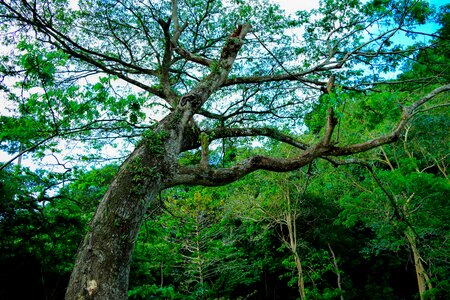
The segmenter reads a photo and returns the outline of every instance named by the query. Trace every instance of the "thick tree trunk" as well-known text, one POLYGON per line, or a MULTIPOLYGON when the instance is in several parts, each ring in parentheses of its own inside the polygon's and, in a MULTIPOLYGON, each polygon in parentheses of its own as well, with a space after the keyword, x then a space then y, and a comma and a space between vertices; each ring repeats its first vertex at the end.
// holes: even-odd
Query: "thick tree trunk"
POLYGON ((170 181, 170 177, 176 172, 177 156, 181 148, 183 132, 191 113, 187 110, 171 114, 162 121, 156 129, 145 134, 143 139, 126 161, 122 165, 120 169, 103 198, 90 224, 90 228, 79 248, 76 261, 66 293, 66 300, 98 299, 113 300, 127 299, 128 281, 130 264, 135 242, 149 203, 155 198, 163 187, 165 181, 170 181))
MULTIPOLYGON (((217 70, 213 71, 201 81, 187 94, 180 98, 176 97, 168 101, 174 106, 174 110, 158 124, 157 128, 144 134, 143 139, 134 151, 121 167, 99 206, 91 223, 91 228, 80 247, 75 265, 66 294, 66 300, 102 299, 107 300, 118 300, 127 298, 129 268, 135 242, 149 202, 157 195, 162 188, 182 183, 172 182, 172 177, 179 173, 178 154, 183 150, 199 146, 198 140, 199 132, 193 132, 192 128, 193 124, 192 118, 194 114, 205 102, 226 80, 245 36, 252 28, 247 24, 238 26, 223 47, 217 70)), ((171 50, 170 43, 175 44, 176 40, 171 40, 167 30, 170 23, 161 21, 161 25, 166 32, 168 45, 165 61, 169 63, 171 50)))
POLYGON ((144 147, 138 147, 130 157, 122 166, 118 174, 112 183, 99 206, 93 219, 90 224, 90 228, 80 247, 75 265, 66 294, 66 299, 127 299, 128 281, 129 270, 131 258, 134 248, 135 241, 149 202, 155 198, 160 189, 160 180, 157 175, 150 178, 143 178, 144 174, 140 172, 137 162, 146 156, 144 147))

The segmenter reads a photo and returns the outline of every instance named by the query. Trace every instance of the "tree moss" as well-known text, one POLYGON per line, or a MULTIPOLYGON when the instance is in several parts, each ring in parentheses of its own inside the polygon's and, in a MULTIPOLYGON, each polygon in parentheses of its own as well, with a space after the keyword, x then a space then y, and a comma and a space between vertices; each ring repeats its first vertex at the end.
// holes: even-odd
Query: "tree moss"
POLYGON ((165 131, 156 132, 153 130, 148 130, 144 132, 142 142, 151 155, 160 156, 164 154, 165 150, 163 145, 168 135, 165 131))

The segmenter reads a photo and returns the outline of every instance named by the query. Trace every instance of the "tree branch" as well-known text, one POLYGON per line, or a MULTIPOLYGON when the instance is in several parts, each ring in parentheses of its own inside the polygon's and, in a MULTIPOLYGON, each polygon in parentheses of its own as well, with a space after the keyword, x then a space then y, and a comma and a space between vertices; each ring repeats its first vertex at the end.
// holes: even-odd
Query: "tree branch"
POLYGON ((210 67, 214 61, 208 58, 197 55, 190 52, 181 47, 177 44, 173 44, 173 45, 175 52, 187 60, 194 62, 207 67, 210 67))
POLYGON ((173 35, 171 39, 171 46, 174 51, 178 54, 184 58, 188 60, 205 66, 210 67, 213 61, 213 60, 194 54, 181 47, 178 43, 179 38, 181 34, 188 25, 188 22, 186 22, 180 27, 178 19, 178 15, 177 2, 176 0, 172 0, 172 18, 174 26, 174 31, 173 35))
POLYGON ((331 107, 328 111, 328 115, 326 124, 325 131, 320 143, 324 145, 325 146, 329 146, 331 141, 331 139, 335 126, 336 125, 338 121, 335 115, 334 116, 334 111, 331 107))
MULTIPOLYGON (((223 87, 241 84, 251 84, 272 82, 287 81, 297 81, 306 84, 311 84, 317 86, 317 90, 321 90, 322 88, 326 88, 328 81, 323 81, 312 79, 310 79, 304 76, 310 74, 320 71, 324 71, 321 69, 312 69, 302 72, 292 72, 288 74, 280 74, 260 76, 240 77, 230 78, 225 81, 222 85, 223 87)), ((354 91, 361 91, 363 90, 355 87, 343 85, 339 85, 343 90, 354 91)))
POLYGON ((332 147, 325 155, 338 156, 342 156, 349 155, 362 152, 367 151, 376 147, 396 141, 399 137, 404 128, 411 118, 415 115, 415 111, 421 106, 433 98, 441 93, 445 92, 450 91, 450 84, 442 86, 432 91, 431 92, 404 109, 400 120, 397 126, 390 134, 365 142, 344 147, 332 147))
POLYGON ((227 184, 235 181, 252 172, 259 170, 265 170, 279 172, 286 172, 298 169, 321 157, 335 164, 340 164, 328 156, 345 156, 366 151, 397 140, 416 109, 439 94, 450 90, 450 84, 436 89, 415 102, 410 106, 404 109, 402 116, 396 128, 389 134, 366 142, 343 147, 336 147, 330 142, 332 133, 336 123, 335 115, 330 111, 325 132, 323 137, 320 142, 315 145, 311 146, 295 141, 294 139, 284 135, 275 130, 254 128, 250 129, 220 128, 210 132, 212 140, 221 137, 242 136, 252 136, 261 135, 271 137, 278 140, 286 142, 305 151, 295 158, 279 158, 256 155, 243 160, 228 168, 205 170, 198 165, 194 166, 180 167, 179 173, 169 182, 165 183, 164 188, 166 188, 180 184, 198 184, 206 186, 218 186, 227 184))
POLYGON ((228 79, 224 82, 222 86, 228 86, 240 84, 265 83, 266 82, 289 81, 298 81, 316 85, 319 86, 326 86, 326 82, 310 79, 303 76, 315 72, 311 70, 306 71, 294 73, 292 72, 288 74, 282 74, 261 76, 239 77, 232 78, 228 79))
POLYGON ((0 171, 13 162, 13 161, 21 156, 26 153, 32 151, 41 145, 59 135, 55 134, 45 138, 41 141, 28 148, 21 151, 16 155, 14 156, 8 161, 4 163, 0 166, 0 171))
POLYGON ((84 47, 66 35, 60 32, 52 26, 51 22, 47 22, 43 17, 39 15, 37 9, 32 7, 26 2, 24 9, 32 14, 33 18, 27 16, 15 9, 10 5, 2 1, 2 5, 12 14, 6 17, 14 19, 26 25, 34 26, 36 32, 40 32, 48 38, 48 40, 44 41, 54 46, 68 54, 80 60, 90 64, 98 68, 108 74, 116 76, 123 80, 164 99, 167 99, 166 95, 159 90, 145 84, 128 76, 127 76, 111 67, 109 67, 101 60, 112 62, 123 66, 128 73, 141 74, 157 76, 158 72, 154 70, 144 68, 124 61, 118 58, 103 54, 84 47))
POLYGON ((279 172, 286 172, 298 169, 306 165, 322 154, 323 150, 316 146, 309 149, 296 158, 286 159, 270 157, 258 155, 245 159, 233 166, 228 168, 205 170, 199 166, 194 166, 180 167, 179 172, 169 181, 164 183, 163 188, 167 188, 173 186, 181 184, 187 184, 209 186, 221 186, 235 181, 252 172, 259 170, 265 170, 279 172))
POLYGON ((311 146, 307 144, 302 142, 301 142, 290 136, 285 134, 278 130, 273 128, 225 128, 221 127, 216 129, 206 131, 211 141, 223 138, 236 137, 250 137, 263 136, 271 138, 278 141, 283 142, 300 149, 305 150, 311 146))
POLYGON ((210 74, 198 83, 188 94, 183 96, 178 104, 182 107, 189 103, 193 109, 192 112, 193 113, 200 109, 203 104, 208 100, 210 96, 222 86, 226 79, 233 65, 239 51, 243 45, 243 41, 247 33, 251 30, 251 26, 248 23, 243 25, 239 25, 233 33, 228 37, 226 42, 222 49, 220 59, 217 63, 217 68, 211 70, 210 74))

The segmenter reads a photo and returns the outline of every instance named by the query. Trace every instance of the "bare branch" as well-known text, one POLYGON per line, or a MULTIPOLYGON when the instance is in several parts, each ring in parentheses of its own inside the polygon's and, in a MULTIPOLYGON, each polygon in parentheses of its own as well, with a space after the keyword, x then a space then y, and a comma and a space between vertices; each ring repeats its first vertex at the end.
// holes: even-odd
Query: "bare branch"
POLYGON ((450 91, 450 84, 435 89, 428 94, 423 97, 412 104, 411 106, 404 108, 401 118, 397 126, 390 134, 362 143, 352 145, 344 147, 335 147, 330 150, 326 155, 336 156, 340 156, 353 154, 362 152, 367 151, 376 147, 396 141, 399 137, 401 133, 410 119, 414 116, 416 109, 436 96, 441 93, 445 92, 450 91))
MULTIPOLYGON (((328 81, 323 81, 311 79, 304 76, 315 72, 322 71, 322 69, 311 69, 303 72, 292 72, 288 74, 279 74, 260 76, 240 77, 230 78, 226 80, 222 86, 229 86, 241 84, 250 84, 271 82, 288 81, 295 81, 316 86, 316 89, 326 88, 328 81)), ((361 89, 354 87, 343 85, 339 85, 343 90, 358 91, 363 91, 361 89)))
POLYGON ((334 111, 331 107, 328 111, 328 115, 325 130, 325 132, 322 139, 320 143, 324 145, 325 146, 329 146, 331 141, 331 137, 333 133, 335 126, 336 125, 338 120, 334 114, 334 111))
POLYGON ((444 104, 440 104, 425 108, 421 110, 416 110, 414 113, 414 115, 428 111, 436 109, 443 107, 445 107, 450 106, 450 103, 442 103, 444 104))
POLYGON ((24 154, 34 150, 35 149, 41 145, 57 136, 57 134, 56 134, 48 137, 28 148, 21 151, 16 155, 8 161, 4 163, 0 166, 0 171, 10 164, 16 159, 20 157, 24 154))
POLYGON ((189 102, 196 112, 208 100, 211 95, 221 87, 226 80, 236 58, 239 51, 243 45, 243 41, 247 33, 251 30, 251 26, 248 24, 244 24, 238 26, 234 32, 230 36, 222 49, 220 59, 217 64, 217 70, 212 70, 208 76, 207 76, 192 89, 189 94, 183 96, 179 102, 180 106, 184 106, 189 102))
POLYGON ((188 22, 185 22, 181 28, 179 24, 178 17, 177 0, 172 0, 172 18, 174 26, 174 31, 173 35, 171 39, 171 45, 172 49, 176 51, 179 55, 188 60, 205 66, 210 67, 213 61, 213 60, 192 53, 181 47, 178 43, 179 38, 181 34, 188 25, 188 22))
POLYGON ((445 92, 450 91, 450 84, 449 84, 442 86, 432 91, 428 94, 419 100, 415 102, 410 106, 407 108, 409 114, 414 114, 416 109, 418 108, 439 94, 445 92))
POLYGON ((175 44, 173 45, 177 45, 173 48, 175 51, 175 52, 184 58, 188 60, 199 64, 208 67, 212 66, 213 60, 208 58, 197 55, 190 52, 180 47, 179 45, 175 44))

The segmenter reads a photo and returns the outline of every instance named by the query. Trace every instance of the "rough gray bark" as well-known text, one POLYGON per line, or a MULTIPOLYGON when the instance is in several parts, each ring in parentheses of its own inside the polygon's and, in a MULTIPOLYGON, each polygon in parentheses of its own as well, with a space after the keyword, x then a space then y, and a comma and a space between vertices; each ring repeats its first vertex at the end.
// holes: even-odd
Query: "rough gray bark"
POLYGON ((97 210, 93 219, 90 224, 90 229, 80 246, 77 259, 66 294, 66 299, 127 299, 129 266, 136 238, 148 204, 154 197, 161 185, 159 177, 152 177, 141 180, 137 179, 131 163, 139 159, 149 159, 154 166, 158 167, 155 163, 156 157, 150 157, 142 146, 135 150, 128 160, 124 163, 108 190, 97 210))
POLYGON ((167 166, 172 164, 166 160, 171 155, 160 156, 150 152, 144 141, 134 151, 121 167, 100 204, 90 224, 90 229, 79 248, 76 262, 66 294, 66 299, 127 299, 129 268, 136 238, 148 205, 159 191, 161 187, 161 174, 167 170, 167 166))
POLYGON ((66 299, 127 299, 129 268, 135 242, 148 205, 162 189, 171 183, 178 172, 177 156, 188 143, 187 136, 192 129, 188 127, 193 115, 209 97, 226 79, 244 39, 245 35, 250 29, 250 25, 240 25, 225 45, 219 62, 220 68, 200 82, 191 92, 181 98, 176 109, 160 122, 157 127, 149 136, 145 137, 121 167, 102 200, 90 224, 90 228, 79 249, 74 269, 72 273, 66 294, 66 299))

